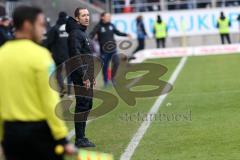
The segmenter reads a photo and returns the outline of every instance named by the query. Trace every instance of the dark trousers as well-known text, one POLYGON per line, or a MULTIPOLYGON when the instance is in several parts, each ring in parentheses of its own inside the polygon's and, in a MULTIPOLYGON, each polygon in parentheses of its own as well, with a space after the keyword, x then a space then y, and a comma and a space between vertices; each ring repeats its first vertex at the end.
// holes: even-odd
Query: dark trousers
POLYGON ((220 34, 221 42, 223 44, 225 44, 225 39, 226 39, 228 44, 231 44, 230 35, 228 34, 220 34))
POLYGON ((138 45, 134 52, 132 53, 135 53, 139 51, 144 49, 145 47, 145 39, 138 39, 138 45))
POLYGON ((87 90, 85 89, 79 88, 76 86, 83 86, 82 77, 81 77, 78 75, 71 74, 73 75, 71 76, 74 84, 75 94, 76 101, 75 112, 74 120, 75 122, 75 129, 76 141, 80 139, 86 138, 85 137, 86 123, 88 116, 89 113, 92 108, 93 104, 92 95, 93 95, 93 85, 91 85, 91 88, 87 90), (85 94, 87 94, 92 96, 83 96, 77 94, 80 93, 80 92, 85 94))
POLYGON ((4 132, 2 146, 3 144, 3 149, 6 159, 7 160, 63 160, 63 155, 56 155, 55 153, 56 141, 54 140, 49 128, 46 122, 42 121, 44 122, 5 122, 4 125, 4 132))
POLYGON ((101 58, 103 62, 103 71, 102 69, 104 84, 107 85, 108 83, 108 70, 109 64, 112 60, 112 65, 111 78, 114 79, 116 75, 120 62, 120 60, 119 56, 116 52, 110 53, 106 53, 102 52, 101 54, 101 58))
POLYGON ((166 38, 159 38, 161 39, 156 39, 157 48, 165 48, 166 46, 166 38))
MULTIPOLYGON (((60 89, 60 93, 63 93, 64 90, 65 92, 63 75, 64 65, 60 63, 58 64, 56 64, 58 69, 57 68, 57 73, 56 77, 57 81, 58 84, 60 89)), ((71 81, 71 79, 69 75, 67 79, 68 86, 67 90, 67 94, 70 95, 71 89, 71 85, 70 87, 71 81)))

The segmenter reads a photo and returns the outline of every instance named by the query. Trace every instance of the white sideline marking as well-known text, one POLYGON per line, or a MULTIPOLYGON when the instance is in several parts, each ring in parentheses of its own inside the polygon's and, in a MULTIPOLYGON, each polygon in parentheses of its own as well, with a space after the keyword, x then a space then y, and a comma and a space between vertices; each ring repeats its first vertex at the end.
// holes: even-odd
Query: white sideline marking
MULTIPOLYGON (((131 140, 127 147, 122 154, 120 158, 120 160, 130 160, 135 151, 135 150, 140 142, 144 135, 151 123, 151 121, 144 121, 139 128, 131 140)), ((187 57, 183 57, 176 68, 174 72, 170 78, 168 82, 172 84, 173 85, 178 76, 185 64, 187 59, 187 57)), ((165 95, 160 95, 148 113, 148 115, 155 114, 157 113, 162 103, 167 96, 169 94, 163 94, 165 95)), ((163 91, 163 93, 165 89, 168 89, 165 87, 163 91)))
POLYGON ((126 88, 130 88, 142 79, 142 77, 137 77, 139 78, 136 78, 133 80, 127 85, 126 84, 126 88))

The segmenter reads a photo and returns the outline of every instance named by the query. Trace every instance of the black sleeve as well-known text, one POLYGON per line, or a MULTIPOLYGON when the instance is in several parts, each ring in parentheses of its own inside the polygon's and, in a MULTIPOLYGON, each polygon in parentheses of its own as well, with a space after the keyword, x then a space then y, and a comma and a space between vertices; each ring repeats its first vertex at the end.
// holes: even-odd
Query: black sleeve
POLYGON ((93 39, 99 30, 100 29, 100 25, 98 23, 90 33, 89 36, 90 39, 93 39))
POLYGON ((56 41, 59 37, 58 32, 56 27, 52 27, 54 28, 51 28, 47 34, 47 38, 46 42, 47 44, 47 48, 50 50, 56 41))
POLYGON ((125 37, 129 35, 128 34, 121 32, 113 25, 112 24, 113 30, 113 31, 116 35, 125 37))
POLYGON ((88 78, 84 71, 85 64, 83 62, 82 57, 79 56, 82 55, 81 51, 80 51, 83 46, 81 45, 84 43, 84 39, 83 36, 76 31, 75 31, 69 35, 69 40, 70 56, 73 57, 78 56, 77 58, 77 62, 79 67, 76 71, 83 80, 87 80, 88 78))
POLYGON ((2 40, 0 40, 2 44, 9 40, 11 40, 11 36, 10 38, 4 30, 0 30, 0 39, 2 40))
POLYGON ((71 51, 70 55, 71 54, 72 56, 71 57, 81 54, 80 51, 81 46, 82 48, 83 39, 81 35, 77 33, 79 32, 76 31, 72 31, 74 32, 70 33, 69 38, 69 47, 71 51))
POLYGON ((68 138, 63 138, 58 140, 57 139, 56 143, 61 145, 65 145, 69 143, 70 142, 66 139, 68 138))

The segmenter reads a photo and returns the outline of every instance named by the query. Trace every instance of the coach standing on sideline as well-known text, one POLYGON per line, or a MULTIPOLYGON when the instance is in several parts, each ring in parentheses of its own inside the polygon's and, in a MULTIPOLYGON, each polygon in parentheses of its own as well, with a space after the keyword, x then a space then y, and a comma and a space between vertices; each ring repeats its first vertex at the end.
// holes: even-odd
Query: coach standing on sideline
POLYGON ((90 38, 93 39, 96 34, 100 45, 101 58, 104 64, 103 65, 103 73, 104 83, 104 87, 107 87, 108 85, 108 67, 111 60, 112 60, 112 69, 111 78, 113 85, 116 85, 115 78, 115 77, 120 61, 119 57, 117 53, 117 49, 116 40, 114 39, 114 35, 123 36, 131 38, 131 35, 124 33, 120 32, 111 22, 111 17, 110 13, 105 12, 101 14, 101 19, 99 23, 98 23, 90 34, 90 38), (110 49, 108 49, 112 46, 114 46, 110 49))
POLYGON ((55 66, 50 54, 46 49, 37 44, 41 41, 45 27, 45 20, 44 15, 41 9, 33 7, 22 6, 16 9, 13 14, 13 19, 16 31, 15 35, 16 39, 5 43, 0 50, 0 122, 1 122, 0 131, 1 136, 4 153, 7 160, 63 160, 63 150, 65 146, 65 152, 73 154, 74 150, 74 146, 69 144, 66 138, 67 134, 67 129, 63 121, 60 120, 55 114, 55 108, 59 101, 58 94, 50 88, 49 81, 49 77, 55 66), (55 149, 60 147, 61 151, 57 153, 55 149))
POLYGON ((92 54, 93 52, 91 44, 89 39, 86 33, 86 30, 89 25, 89 13, 88 9, 84 8, 77 8, 74 13, 75 18, 70 17, 67 22, 66 26, 66 30, 69 34, 68 42, 69 46, 69 55, 72 59, 72 57, 80 57, 78 60, 80 67, 70 75, 75 86, 76 107, 75 108, 75 132, 76 136, 75 143, 76 147, 80 148, 85 147, 95 147, 95 144, 88 140, 85 136, 85 131, 87 118, 89 113, 92 108, 93 102, 92 97, 88 96, 82 96, 77 94, 81 92, 86 93, 90 93, 87 95, 93 95, 93 86, 95 85, 94 74, 94 67, 92 54), (84 114, 84 119, 78 120, 80 112, 84 114), (81 91, 77 85, 82 87, 81 91), (89 56, 89 58, 84 56, 89 56))

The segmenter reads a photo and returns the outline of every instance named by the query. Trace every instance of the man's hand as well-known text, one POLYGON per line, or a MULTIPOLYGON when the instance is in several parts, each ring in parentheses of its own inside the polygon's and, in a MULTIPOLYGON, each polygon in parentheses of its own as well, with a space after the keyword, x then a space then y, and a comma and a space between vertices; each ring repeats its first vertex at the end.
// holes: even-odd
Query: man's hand
POLYGON ((84 87, 88 89, 90 88, 91 84, 89 79, 88 79, 84 81, 83 80, 84 87))
POLYGON ((64 148, 65 154, 70 155, 74 155, 76 153, 76 149, 73 144, 69 143, 65 145, 64 148))
POLYGON ((132 39, 132 37, 129 33, 127 37, 130 39, 132 39))
POLYGON ((96 81, 97 80, 93 79, 93 86, 96 87, 96 81))

